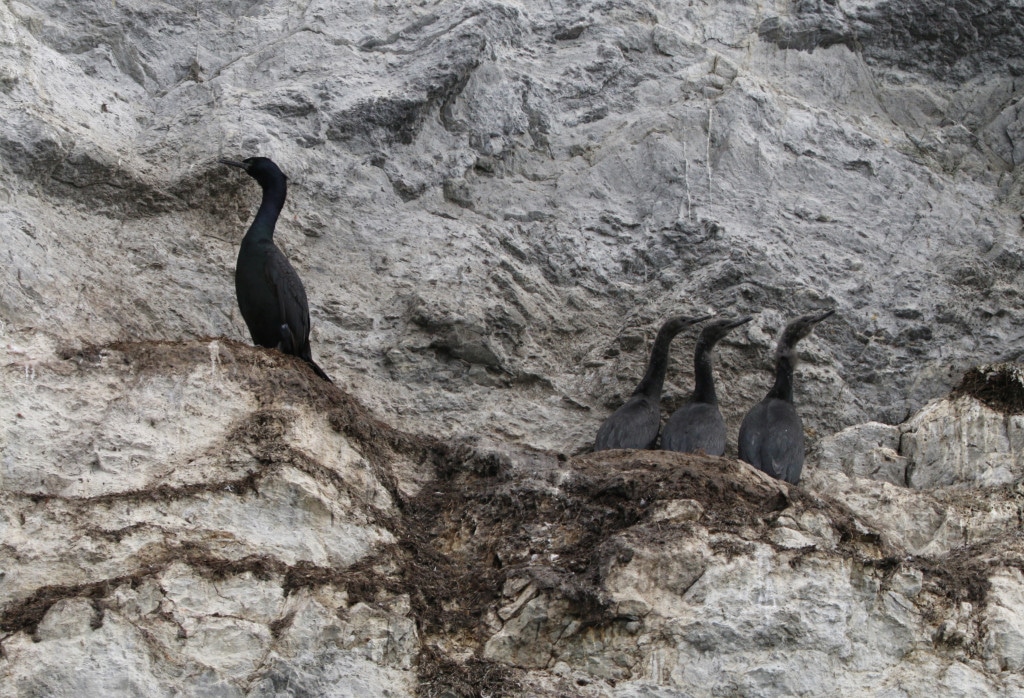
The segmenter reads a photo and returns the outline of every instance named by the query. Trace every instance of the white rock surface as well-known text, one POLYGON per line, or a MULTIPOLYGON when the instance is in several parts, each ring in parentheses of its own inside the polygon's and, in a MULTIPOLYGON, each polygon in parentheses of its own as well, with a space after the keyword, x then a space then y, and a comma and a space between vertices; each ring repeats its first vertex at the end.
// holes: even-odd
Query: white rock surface
POLYGON ((951 486, 993 487, 1016 484, 1024 478, 1024 418, 1020 403, 1024 398, 1024 377, 1018 364, 998 364, 976 367, 970 371, 952 396, 933 401, 901 425, 869 423, 852 426, 820 440, 813 448, 808 467, 841 471, 850 477, 871 479, 921 489, 951 486))
MULTIPOLYGON (((242 346, 247 364, 237 364, 231 346, 215 342, 190 345, 137 345, 39 365, 27 382, 16 367, 5 368, 3 518, 0 528, 0 589, 7 630, 31 630, 4 636, 3 694, 171 695, 183 673, 198 681, 196 691, 213 695, 246 694, 255 680, 272 681, 271 656, 287 656, 290 672, 302 665, 285 640, 298 614, 305 614, 304 641, 332 630, 368 638, 337 648, 336 657, 306 668, 300 683, 331 685, 335 695, 353 695, 410 682, 408 660, 393 671, 374 662, 362 643, 416 639, 413 624, 382 611, 369 615, 355 611, 344 626, 332 612, 345 593, 327 594, 332 611, 310 617, 305 607, 318 604, 301 585, 290 597, 287 576, 299 564, 315 569, 345 568, 395 539, 380 518, 393 515, 393 500, 371 466, 329 423, 330 414, 312 400, 293 400, 302 382, 274 384, 274 363, 242 346), (369 667, 338 685, 339 675, 369 662, 369 667)), ((322 643, 306 653, 324 653, 322 643)))
POLYGON ((820 440, 815 446, 810 460, 814 467, 838 470, 851 477, 865 478, 887 482, 905 487, 907 478, 907 457, 900 452, 900 427, 876 422, 870 422, 852 426, 820 440))
POLYGON ((1019 482, 1024 476, 1024 415, 1005 415, 971 398, 966 397, 932 403, 902 426, 900 449, 908 461, 907 484, 916 488, 925 488, 968 483, 980 486, 995 486, 1019 482))
MULTIPOLYGON (((824 467, 810 468, 802 488, 788 487, 736 461, 656 452, 607 452, 560 463, 553 454, 491 454, 395 431, 295 360, 228 341, 124 344, 35 365, 31 381, 17 365, 4 368, 5 463, 0 530, 0 694, 215 695, 458 695, 460 691, 522 695, 604 695, 885 693, 895 685, 939 692, 1023 694, 1024 582, 1016 565, 1024 551, 1018 536, 1020 486, 906 488, 824 467), (145 409, 108 409, 109 418, 91 416, 96 395, 115 405, 141 404, 157 393, 176 396, 173 408, 151 419, 145 409), (125 484, 96 467, 95 449, 60 445, 108 443, 117 433, 125 484), (37 425, 50 425, 52 439, 44 440, 37 425), (33 471, 63 477, 26 478, 33 471)), ((864 425, 864 434, 885 433, 878 425, 864 425)))
POLYGON ((991 588, 990 592, 991 598, 987 620, 987 633, 984 654, 992 670, 1020 672, 1024 667, 1024 585, 1024 578, 1018 569, 1002 570, 990 577, 991 588))

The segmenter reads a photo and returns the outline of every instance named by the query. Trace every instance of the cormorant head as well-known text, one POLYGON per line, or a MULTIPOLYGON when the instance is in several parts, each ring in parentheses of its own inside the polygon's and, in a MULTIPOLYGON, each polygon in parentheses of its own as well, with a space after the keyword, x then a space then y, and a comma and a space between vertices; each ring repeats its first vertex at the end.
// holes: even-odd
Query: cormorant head
POLYGON ((777 352, 780 355, 788 352, 802 339, 809 335, 816 324, 836 313, 834 309, 820 313, 815 313, 804 315, 795 319, 788 323, 778 343, 777 352))
POLYGON ((274 162, 268 158, 262 157, 250 157, 240 162, 228 159, 220 159, 221 163, 241 168, 258 182, 262 187, 276 180, 286 180, 287 178, 274 162))
POLYGON ((705 326, 702 331, 698 342, 707 348, 712 347, 730 332, 737 327, 750 322, 753 318, 751 315, 737 318, 720 319, 705 326))
POLYGON ((659 331, 659 335, 663 333, 667 333, 674 336, 686 328, 693 325, 713 317, 713 315, 707 315, 705 316, 676 316, 671 318, 665 322, 659 331))

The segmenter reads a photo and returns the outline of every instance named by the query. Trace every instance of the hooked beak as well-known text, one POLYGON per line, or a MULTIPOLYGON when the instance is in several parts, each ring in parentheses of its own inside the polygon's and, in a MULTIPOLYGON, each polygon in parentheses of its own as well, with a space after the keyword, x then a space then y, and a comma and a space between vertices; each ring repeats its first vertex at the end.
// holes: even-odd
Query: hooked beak
POLYGON ((226 159, 219 159, 220 163, 240 168, 247 171, 247 166, 245 163, 234 160, 226 159))
POLYGON ((724 326, 725 328, 730 329, 740 326, 749 322, 753 319, 753 316, 745 316, 731 321, 724 326))
POLYGON ((827 318, 831 316, 835 313, 835 308, 828 310, 819 315, 813 316, 810 320, 811 323, 816 324, 827 318))

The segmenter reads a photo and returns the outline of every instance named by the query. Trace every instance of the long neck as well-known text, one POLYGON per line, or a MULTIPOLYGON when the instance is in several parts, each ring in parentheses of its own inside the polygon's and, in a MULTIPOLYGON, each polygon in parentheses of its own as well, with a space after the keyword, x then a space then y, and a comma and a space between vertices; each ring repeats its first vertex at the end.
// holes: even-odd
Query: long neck
POLYGON ((697 345, 694 360, 695 386, 692 401, 717 405, 717 397, 714 384, 713 371, 711 356, 713 345, 701 339, 697 345))
POLYGON ((667 369, 670 344, 680 329, 663 329, 657 335, 652 350, 647 370, 643 378, 632 395, 644 395, 651 398, 660 399, 667 369))
POLYGON ((262 201, 254 219, 242 242, 249 242, 272 241, 276 223, 284 204, 286 196, 286 182, 283 178, 273 180, 262 186, 263 190, 262 201))
POLYGON ((780 352, 777 356, 776 361, 776 377, 775 382, 767 397, 780 399, 792 403, 793 401, 793 381, 794 369, 796 361, 792 350, 780 352))

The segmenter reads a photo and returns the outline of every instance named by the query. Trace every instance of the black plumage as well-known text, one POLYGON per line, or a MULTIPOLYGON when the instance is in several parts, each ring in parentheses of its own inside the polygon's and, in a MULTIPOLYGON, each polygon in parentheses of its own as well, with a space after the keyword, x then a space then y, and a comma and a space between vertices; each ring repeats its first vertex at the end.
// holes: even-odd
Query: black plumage
POLYGON ((719 408, 715 389, 711 354, 716 344, 733 329, 750 321, 753 317, 747 316, 742 318, 724 319, 711 323, 704 327, 696 345, 694 359, 695 389, 689 401, 674 412, 662 430, 661 449, 691 453, 703 452, 708 455, 724 455, 726 442, 726 426, 719 408))
POLYGON ((815 325, 833 314, 834 309, 823 313, 804 315, 790 322, 786 327, 778 343, 776 351, 776 377, 774 385, 765 398, 748 412, 740 427, 738 442, 740 459, 776 478, 796 485, 799 481, 804 460, 804 437, 801 419, 793 403, 793 375, 796 362, 796 344, 813 330, 815 325))
POLYGON ((594 450, 621 449, 648 449, 655 447, 660 427, 660 399, 668 364, 669 348, 674 337, 687 327, 707 319, 712 316, 695 317, 677 316, 666 321, 658 332, 652 349, 647 371, 630 398, 601 425, 596 436, 594 450))
POLYGON ((223 159, 219 162, 242 169, 259 183, 263 192, 260 206, 241 243, 235 271, 235 282, 238 305, 254 344, 279 350, 305 360, 317 375, 330 382, 329 376, 313 361, 309 344, 310 324, 307 297, 301 280, 293 267, 273 241, 276 224, 286 199, 287 178, 272 160, 262 157, 251 157, 241 162, 223 159))

